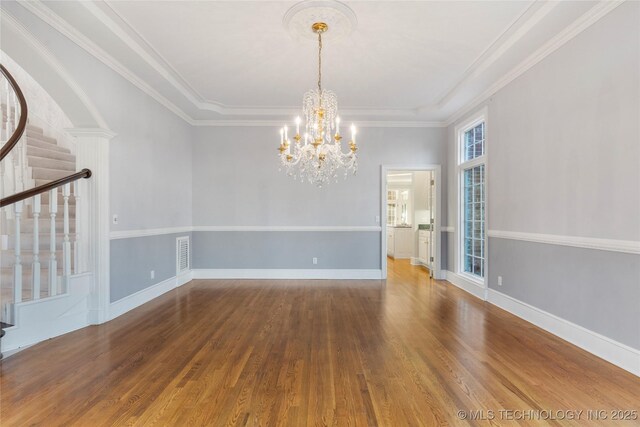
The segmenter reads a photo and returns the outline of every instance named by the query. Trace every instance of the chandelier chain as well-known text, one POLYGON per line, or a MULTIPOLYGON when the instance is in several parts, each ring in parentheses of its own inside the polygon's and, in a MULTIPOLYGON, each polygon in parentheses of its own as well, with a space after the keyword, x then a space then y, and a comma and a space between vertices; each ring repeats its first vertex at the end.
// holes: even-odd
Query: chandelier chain
POLYGON ((318 89, 320 93, 322 92, 321 83, 321 62, 322 42, 322 32, 318 32, 318 41, 319 45, 318 54, 318 89))

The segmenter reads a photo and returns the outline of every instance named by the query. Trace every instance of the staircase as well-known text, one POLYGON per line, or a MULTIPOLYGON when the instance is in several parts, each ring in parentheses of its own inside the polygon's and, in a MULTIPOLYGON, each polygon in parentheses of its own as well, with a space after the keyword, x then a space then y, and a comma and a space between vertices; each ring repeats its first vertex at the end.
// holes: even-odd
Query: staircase
MULTIPOLYGON (((76 171, 75 156, 66 148, 60 147, 55 139, 44 135, 43 129, 27 123, 25 134, 27 170, 25 183, 33 183, 36 187, 67 176, 76 171)), ((57 263, 56 274, 57 280, 54 287, 50 286, 49 274, 47 268, 51 253, 48 232, 39 242, 39 252, 40 262, 43 267, 41 274, 40 295, 34 295, 32 269, 28 267, 32 264, 34 257, 34 218, 33 205, 29 200, 24 206, 21 221, 21 262, 23 266, 22 279, 22 301, 43 298, 62 293, 62 262, 57 263)), ((0 251, 0 301, 14 301, 14 291, 15 235, 15 219, 4 211, 6 230, 2 234, 8 235, 7 247, 0 251)), ((64 201, 61 193, 57 191, 56 234, 56 260, 63 260, 62 246, 64 241, 63 224, 64 220, 60 214, 64 211, 64 201)), ((41 205, 38 223, 40 232, 49 230, 51 225, 49 199, 51 193, 43 193, 41 197, 41 205)), ((69 197, 68 203, 69 217, 70 239, 74 239, 76 220, 75 198, 69 197)), ((7 121, 5 116, 2 123, 7 121)))
POLYGON ((40 128, 29 122, 27 101, 18 83, 5 67, 0 63, 0 312, 0 350, 12 351, 88 325, 94 278, 94 274, 89 269, 89 245, 97 239, 89 240, 91 200, 80 196, 93 193, 91 184, 81 184, 93 174, 87 167, 76 173, 76 159, 69 149, 63 147, 40 128))

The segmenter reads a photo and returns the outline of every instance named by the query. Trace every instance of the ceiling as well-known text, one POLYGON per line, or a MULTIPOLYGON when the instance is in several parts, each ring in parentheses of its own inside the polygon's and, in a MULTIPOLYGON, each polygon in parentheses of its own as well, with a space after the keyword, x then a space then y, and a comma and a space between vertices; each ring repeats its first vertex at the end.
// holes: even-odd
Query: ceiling
MULTIPOLYGON (((207 124, 278 120, 298 113, 304 92, 316 85, 317 45, 313 40, 294 40, 282 24, 283 16, 296 1, 123 1, 92 2, 61 1, 57 2, 26 2, 20 4, 59 30, 190 123, 207 124)), ((357 16, 358 24, 350 36, 325 42, 323 53, 323 86, 337 92, 342 116, 350 120, 416 125, 442 125, 449 122, 475 102, 481 101, 496 88, 551 48, 588 18, 604 10, 603 2, 587 1, 542 2, 535 1, 346 1, 357 16)))

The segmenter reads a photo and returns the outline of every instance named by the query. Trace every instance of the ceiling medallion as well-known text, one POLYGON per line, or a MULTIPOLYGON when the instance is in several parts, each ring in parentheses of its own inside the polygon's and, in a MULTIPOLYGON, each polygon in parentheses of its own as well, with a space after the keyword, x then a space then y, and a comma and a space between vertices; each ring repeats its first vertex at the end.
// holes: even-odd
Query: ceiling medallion
POLYGON ((293 143, 289 138, 289 129, 286 125, 280 129, 280 141, 279 150, 281 163, 288 175, 298 178, 302 181, 307 181, 320 187, 331 180, 337 180, 339 171, 344 171, 345 179, 349 172, 355 174, 357 170, 357 159, 356 130, 355 125, 351 125, 351 139, 348 143, 348 150, 344 153, 342 149, 337 97, 333 91, 322 88, 322 45, 323 35, 329 32, 330 26, 327 22, 319 21, 312 23, 306 30, 317 37, 318 43, 318 87, 305 93, 303 97, 304 133, 300 133, 302 119, 298 116, 295 120, 295 133, 293 137, 293 143))
POLYGON ((338 1, 332 0, 307 0, 296 4, 287 11, 283 19, 283 25, 294 39, 306 39, 315 40, 317 37, 315 33, 309 30, 313 24, 319 22, 326 23, 332 31, 323 33, 324 41, 329 40, 338 39, 349 35, 357 28, 357 20, 354 11, 346 5, 338 1))

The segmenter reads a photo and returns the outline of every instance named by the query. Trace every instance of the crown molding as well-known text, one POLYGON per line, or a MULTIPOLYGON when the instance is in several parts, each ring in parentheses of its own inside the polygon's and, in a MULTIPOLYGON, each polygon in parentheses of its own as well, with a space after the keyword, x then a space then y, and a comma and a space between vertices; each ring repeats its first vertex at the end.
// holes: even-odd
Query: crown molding
MULTIPOLYGON (((240 119, 236 120, 194 120, 190 123, 194 126, 203 127, 282 127, 284 120, 249 120, 240 119)), ((443 121, 391 121, 381 120, 379 121, 356 121, 358 127, 363 128, 435 128, 446 127, 447 123, 443 121)))
MULTIPOLYGON (((299 107, 288 107, 230 106, 218 102, 206 100, 186 84, 186 80, 167 64, 163 64, 154 57, 161 58, 163 57, 149 45, 143 47, 135 38, 145 39, 122 18, 120 18, 137 37, 132 37, 100 7, 90 2, 81 2, 82 6, 124 43, 143 59, 147 65, 164 78, 176 90, 197 109, 203 111, 211 111, 224 116, 272 116, 277 115, 288 116, 297 114, 299 107)), ((198 126, 238 126, 245 122, 261 123, 261 120, 231 120, 195 119, 136 75, 129 69, 45 5, 41 0, 18 3, 110 68, 132 84, 191 125, 198 126)), ((415 116, 418 112, 417 108, 397 109, 379 109, 354 107, 341 109, 343 113, 354 116, 361 115, 388 117, 415 116)), ((391 121, 389 127, 429 127, 429 122, 408 122, 404 125, 391 121)), ((265 124, 253 124, 260 127, 265 124)), ((109 7, 114 14, 118 15, 109 7)), ((385 126, 380 124, 375 126, 385 126)))
POLYGON ((64 67, 46 47, 29 32, 27 28, 22 25, 18 20, 5 10, 0 13, 0 21, 9 27, 14 29, 23 39, 26 43, 30 44, 40 55, 43 60, 49 64, 58 75, 71 89, 86 108, 97 124, 103 128, 108 128, 107 123, 84 90, 79 86, 64 67))
POLYGON ((486 101, 493 95, 530 69, 551 54, 612 11, 627 0, 600 0, 599 2, 569 25, 563 30, 535 51, 524 60, 498 80, 482 93, 457 111, 446 121, 447 125, 451 125, 462 118, 472 110, 476 108, 486 101))
MULTIPOLYGON (((116 12, 108 3, 80 2, 92 15, 106 26, 109 30, 138 55, 152 68, 160 75, 166 79, 169 83, 194 105, 198 106, 206 102, 202 96, 193 88, 186 81, 146 40, 142 35, 131 26, 129 22, 116 12), (101 6, 104 6, 110 13, 116 16, 126 25, 127 29, 123 29, 101 6), (128 30, 136 36, 131 37, 127 30, 128 30), (144 45, 139 44, 139 40, 143 41, 144 45), (155 59, 160 57, 161 61, 155 59)), ((211 103, 213 111, 221 110, 221 106, 216 103, 211 103)))
POLYGON ((191 117, 185 113, 185 112, 138 77, 125 66, 118 61, 80 32, 74 27, 47 7, 39 0, 35 1, 29 1, 19 2, 20 5, 29 11, 100 61, 145 93, 188 123, 192 121, 191 117))
MULTIPOLYGON (((498 80, 483 92, 454 113, 446 121, 401 121, 385 120, 358 122, 361 127, 445 127, 454 123, 539 62, 624 2, 626 0, 600 0, 597 4, 498 80)), ((233 120, 194 119, 182 109, 150 86, 125 66, 98 46, 50 9, 40 0, 18 3, 31 12, 148 95, 189 124, 195 126, 280 126, 282 121, 245 119, 233 120)), ((222 115, 259 116, 290 115, 299 109, 292 107, 277 107, 228 106, 217 102, 206 100, 186 84, 186 80, 168 65, 164 65, 153 57, 163 58, 150 45, 142 46, 102 10, 96 5, 83 3, 83 6, 135 52, 150 66, 163 77, 196 108, 202 111, 212 111, 222 115)), ((534 10, 528 9, 492 43, 466 71, 456 85, 439 100, 442 105, 446 104, 459 87, 501 56, 504 52, 555 7, 555 2, 545 2, 534 10), (495 44, 506 35, 517 21, 525 15, 529 17, 503 43, 495 44)), ((361 115, 388 117, 414 116, 425 109, 424 107, 405 109, 365 109, 359 108, 343 109, 343 113, 354 116, 361 115)), ((139 39, 144 40, 125 20, 120 18, 139 39)))
POLYGON ((463 85, 479 75, 483 71, 496 61, 518 41, 528 33, 546 16, 558 5, 558 2, 546 2, 534 1, 484 50, 464 72, 459 80, 449 89, 442 95, 436 103, 439 107, 444 107, 459 91, 463 85))

